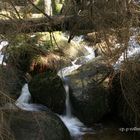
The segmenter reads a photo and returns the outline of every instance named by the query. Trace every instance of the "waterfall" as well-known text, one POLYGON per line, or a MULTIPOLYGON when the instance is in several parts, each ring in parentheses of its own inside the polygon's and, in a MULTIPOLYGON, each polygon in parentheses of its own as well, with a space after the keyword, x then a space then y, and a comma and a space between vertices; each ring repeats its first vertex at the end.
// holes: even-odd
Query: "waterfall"
POLYGON ((29 103, 30 99, 31 101, 31 96, 28 89, 28 84, 25 84, 22 89, 22 90, 21 94, 22 92, 21 97, 20 95, 16 102, 17 103, 29 103))
POLYGON ((82 135, 88 132, 89 133, 93 133, 93 130, 91 128, 87 128, 79 119, 72 115, 71 105, 69 95, 69 87, 67 83, 67 79, 66 78, 62 79, 64 80, 64 86, 66 93, 66 100, 65 102, 66 106, 66 110, 64 115, 61 115, 59 116, 64 123, 68 129, 70 133, 73 138, 76 138, 76 140, 80 140, 82 135))
POLYGON ((60 77, 64 82, 64 86, 66 93, 66 103, 65 101, 66 106, 66 110, 64 115, 59 116, 64 123, 68 129, 72 137, 76 138, 76 140, 82 139, 81 138, 81 136, 86 133, 88 132, 89 133, 93 133, 93 129, 89 128, 86 127, 77 117, 73 116, 71 108, 71 105, 69 95, 69 88, 67 80, 68 81, 65 76, 71 74, 71 72, 77 69, 81 66, 94 58, 95 58, 95 54, 93 48, 91 48, 87 46, 85 46, 85 47, 89 54, 86 56, 82 56, 78 58, 76 58, 73 62, 72 60, 72 65, 64 68, 59 71, 58 74, 60 77))
MULTIPOLYGON (((64 84, 64 86, 66 93, 66 99, 65 103, 66 107, 65 113, 62 115, 58 115, 64 123, 68 129, 72 137, 76 138, 76 140, 78 140, 82 137, 80 136, 88 132, 89 133, 93 133, 93 131, 91 128, 87 128, 79 119, 74 116, 73 116, 71 108, 70 100, 69 95, 69 87, 67 79, 66 80, 65 76, 71 74, 71 72, 77 69, 81 66, 89 61, 95 57, 94 51, 93 49, 86 46, 85 47, 86 49, 89 54, 86 56, 84 56, 77 58, 73 61, 72 60, 72 65, 68 67, 66 67, 62 69, 58 72, 58 74, 62 80, 64 84)), ((17 100, 15 104, 20 108, 23 110, 32 111, 36 111, 47 110, 47 107, 42 105, 36 104, 31 103, 31 96, 28 88, 28 84, 25 84, 22 89, 21 95, 20 96, 17 100)))
POLYGON ((47 110, 47 107, 39 104, 34 104, 29 102, 31 102, 31 96, 28 88, 28 84, 26 83, 23 87, 21 93, 21 94, 18 99, 17 98, 15 105, 16 103, 16 106, 23 110, 30 111, 40 111, 47 110))
POLYGON ((66 93, 66 99, 65 103, 66 107, 65 115, 70 118, 72 115, 71 107, 69 95, 69 87, 67 83, 66 84, 66 79, 65 77, 64 86, 66 93))

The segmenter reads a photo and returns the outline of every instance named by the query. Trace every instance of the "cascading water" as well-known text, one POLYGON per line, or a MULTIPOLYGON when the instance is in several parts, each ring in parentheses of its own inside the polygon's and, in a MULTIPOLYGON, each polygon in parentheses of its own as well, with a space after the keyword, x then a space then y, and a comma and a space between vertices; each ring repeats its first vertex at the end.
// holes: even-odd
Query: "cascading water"
POLYGON ((30 111, 41 111, 39 110, 43 111, 41 110, 47 110, 47 107, 39 104, 34 104, 29 102, 31 102, 31 96, 28 88, 28 84, 25 84, 22 89, 21 95, 20 95, 15 104, 17 105, 15 106, 17 106, 23 110, 30 111))
POLYGON ((88 55, 86 56, 82 56, 77 58, 73 61, 71 63, 73 64, 70 66, 66 67, 62 69, 58 72, 58 75, 62 78, 72 73, 72 71, 76 70, 77 69, 81 66, 85 64, 89 61, 95 58, 95 56, 94 49, 90 47, 86 46, 84 46, 88 53, 88 55))
MULTIPOLYGON (((87 46, 85 46, 85 48, 88 52, 89 54, 86 56, 82 56, 78 58, 77 58, 73 61, 71 66, 61 69, 58 73, 58 74, 64 82, 64 86, 66 93, 66 110, 64 115, 60 116, 59 116, 69 130, 71 135, 77 140, 81 139, 81 135, 82 135, 88 132, 89 133, 90 133, 94 131, 90 128, 86 128, 83 123, 79 121, 79 119, 72 115, 71 107, 70 103, 69 94, 69 87, 67 83, 67 78, 66 80, 65 76, 71 74, 71 72, 77 69, 81 66, 89 61, 95 57, 94 51, 93 48, 91 48, 87 46)), ((47 107, 45 106, 31 103, 31 96, 28 89, 28 84, 25 84, 22 89, 22 91, 21 95, 17 100, 15 104, 20 108, 24 110, 33 111, 47 110, 47 107)), ((140 52, 140 48, 138 44, 137 45, 133 35, 130 39, 129 43, 131 47, 130 48, 129 53, 130 51, 130 56, 138 52, 138 53, 140 52)), ((122 60, 123 62, 123 56, 121 56, 118 61, 114 66, 115 67, 121 63, 122 60)), ((1 49, 8 44, 1 43, 0 45, 0 49, 1 49)), ((0 53, 0 61, 2 64, 3 57, 2 53, 0 53)), ((78 42, 80 42, 79 40, 83 39, 81 37, 78 39, 78 42)))
MULTIPOLYGON (((90 128, 86 128, 82 122, 80 122, 80 120, 72 115, 71 107, 70 103, 69 94, 69 87, 67 83, 67 79, 64 77, 69 74, 73 71, 77 69, 84 64, 95 57, 94 51, 93 49, 86 46, 87 47, 85 47, 89 54, 87 56, 83 56, 78 58, 72 62, 72 66, 67 67, 59 71, 58 74, 64 82, 64 86, 66 93, 66 102, 65 100, 66 108, 65 115, 61 116, 58 115, 64 123, 70 132, 71 136, 77 140, 82 138, 80 136, 88 132, 90 133, 92 132, 93 134, 93 130, 90 128), (76 64, 77 63, 79 64, 76 64)), ((31 102, 31 96, 28 89, 28 84, 25 84, 22 89, 22 91, 21 96, 17 99, 16 104, 19 108, 24 109, 22 110, 35 111, 46 110, 48 108, 41 105, 29 103, 31 102)))
POLYGON ((81 136, 86 133, 88 132, 89 133, 93 133, 93 130, 90 128, 88 128, 85 126, 84 125, 79 119, 72 115, 70 100, 69 95, 69 87, 67 83, 67 79, 65 78, 63 79, 65 83, 64 86, 66 93, 66 110, 64 115, 60 116, 59 116, 64 123, 68 129, 72 137, 77 140, 81 140, 81 136))
MULTIPOLYGON (((8 45, 8 42, 6 41, 2 41, 0 44, 0 64, 2 64, 4 56, 5 55, 3 55, 1 50, 8 45)), ((5 62, 4 65, 6 65, 5 62)))
MULTIPOLYGON (((65 83, 64 86, 66 93, 66 99, 65 103, 66 107, 65 115, 70 118, 72 115, 71 111, 72 113, 71 108, 71 107, 69 95, 69 88, 68 84, 65 83)), ((65 80, 66 82, 66 79, 65 80)))
POLYGON ((65 76, 70 74, 73 71, 77 69, 81 66, 94 58, 95 58, 95 54, 93 48, 92 48, 85 46, 85 47, 89 54, 87 56, 83 56, 78 58, 72 62, 72 66, 67 67, 62 69, 58 72, 58 74, 64 82, 65 83, 64 86, 66 93, 66 111, 65 111, 66 113, 62 116, 60 116, 61 119, 69 130, 72 137, 76 139, 76 140, 80 140, 82 135, 88 132, 89 133, 93 133, 93 130, 91 128, 87 128, 79 119, 72 115, 70 102, 69 93, 69 87, 67 83, 67 78, 66 80, 65 76))

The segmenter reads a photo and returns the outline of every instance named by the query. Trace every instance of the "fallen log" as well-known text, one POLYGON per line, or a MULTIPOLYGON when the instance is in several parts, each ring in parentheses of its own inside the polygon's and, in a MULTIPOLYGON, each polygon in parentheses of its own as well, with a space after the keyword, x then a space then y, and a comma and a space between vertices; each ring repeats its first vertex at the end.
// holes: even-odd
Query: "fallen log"
MULTIPOLYGON (((123 28, 127 26, 124 25, 127 24, 130 19, 131 21, 131 18, 125 17, 126 21, 125 23, 123 18, 120 18, 119 22, 118 19, 118 15, 114 14, 115 13, 111 13, 107 16, 111 17, 111 19, 104 19, 104 23, 101 18, 93 20, 92 20, 88 17, 76 15, 72 15, 68 16, 62 15, 53 16, 48 19, 47 17, 37 18, 25 19, 27 20, 21 19, 13 19, 5 20, 1 19, 0 22, 0 34, 9 34, 24 33, 43 32, 62 31, 69 31, 74 34, 82 34, 90 32, 108 29, 114 29, 123 28), (121 21, 121 19, 124 24, 123 23, 123 27, 122 26, 121 21), (117 20, 118 22, 117 24, 117 20)), ((133 25, 136 26, 138 25, 133 25)), ((119 16, 121 17, 121 15, 119 16)))

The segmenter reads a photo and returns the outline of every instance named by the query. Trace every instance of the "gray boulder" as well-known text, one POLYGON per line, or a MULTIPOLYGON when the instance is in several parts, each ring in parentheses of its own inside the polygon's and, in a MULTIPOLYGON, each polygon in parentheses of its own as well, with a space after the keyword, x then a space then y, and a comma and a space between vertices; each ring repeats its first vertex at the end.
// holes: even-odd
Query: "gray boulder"
POLYGON ((3 133, 1 132, 2 133, 4 138, 5 138, 5 135, 9 135, 11 139, 10 140, 14 139, 15 140, 71 140, 70 135, 67 129, 63 123, 60 119, 60 118, 50 111, 49 110, 44 112, 36 112, 20 111, 8 110, 3 112, 4 116, 3 116, 7 125, 3 125, 3 131, 6 128, 7 131, 3 133))
POLYGON ((66 96, 64 86, 63 88, 63 83, 59 76, 57 76, 55 72, 50 72, 52 71, 44 73, 43 74, 39 74, 34 77, 33 78, 29 83, 29 90, 33 99, 33 102, 45 105, 53 111, 57 113, 62 114, 65 109, 65 100, 66 96))
POLYGON ((94 123, 99 121, 104 115, 108 113, 109 109, 108 100, 108 93, 106 87, 107 85, 106 80, 108 77, 111 71, 111 69, 105 65, 101 63, 99 63, 95 61, 92 61, 82 66, 78 69, 74 71, 68 76, 67 77, 72 91, 70 94, 71 103, 73 108, 73 113, 83 122, 88 125, 92 125, 94 123))

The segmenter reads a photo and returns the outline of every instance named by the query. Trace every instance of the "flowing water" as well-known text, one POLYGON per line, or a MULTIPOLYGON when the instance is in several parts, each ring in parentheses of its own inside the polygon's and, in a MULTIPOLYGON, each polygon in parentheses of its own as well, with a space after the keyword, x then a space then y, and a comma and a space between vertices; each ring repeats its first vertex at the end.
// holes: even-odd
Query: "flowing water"
POLYGON ((62 78, 72 73, 72 71, 76 70, 77 69, 81 66, 85 64, 89 61, 95 58, 95 56, 94 49, 90 47, 86 46, 84 46, 88 53, 88 55, 79 57, 75 59, 75 60, 70 63, 73 65, 64 68, 60 70, 59 69, 58 75, 62 78))
POLYGON ((17 106, 23 110, 30 111, 40 111, 47 110, 47 107, 39 104, 35 104, 31 103, 31 96, 28 88, 28 84, 25 84, 22 89, 21 95, 20 95, 15 104, 17 105, 15 106, 17 106))
MULTIPOLYGON (((68 129, 72 137, 77 140, 81 140, 83 134, 84 135, 86 133, 94 133, 93 129, 89 128, 86 127, 79 119, 74 116, 73 115, 71 109, 71 107, 69 95, 69 87, 67 83, 63 85, 65 86, 64 87, 66 92, 66 110, 64 115, 60 116, 59 116, 64 123, 68 129)), ((67 80, 66 78, 63 79, 65 83, 67 80)))
POLYGON ((73 62, 72 60, 72 65, 64 68, 59 71, 58 74, 64 82, 64 86, 66 93, 66 111, 65 111, 66 113, 62 116, 60 116, 61 119, 64 123, 70 132, 71 135, 74 139, 79 140, 80 140, 85 133, 94 133, 93 129, 89 128, 86 127, 79 119, 72 115, 71 107, 70 103, 69 94, 69 87, 67 83, 67 78, 66 80, 65 76, 71 74, 71 72, 77 69, 81 66, 85 64, 89 61, 95 58, 95 54, 93 48, 87 47, 89 46, 84 46, 88 53, 88 55, 86 56, 82 56, 78 58, 76 58, 73 62))
MULTIPOLYGON (((139 33, 139 31, 140 29, 131 29, 131 31, 133 34, 130 38, 128 44, 129 45, 127 51, 127 58, 131 58, 132 57, 137 56, 137 54, 140 54, 140 44, 136 41, 136 37, 139 33)), ((124 53, 122 53, 122 54, 118 60, 114 65, 115 66, 113 66, 115 70, 116 68, 116 70, 120 68, 121 64, 124 60, 124 53)), ((118 43, 117 45, 120 47, 120 46, 118 43)))
POLYGON ((7 64, 4 63, 3 62, 3 60, 4 56, 2 52, 2 48, 3 50, 5 46, 6 47, 8 44, 8 42, 7 41, 3 41, 1 42, 0 43, 0 63, 1 65, 3 63, 5 65, 7 64))
MULTIPOLYGON (((64 123, 68 129, 72 137, 76 140, 82 140, 80 139, 89 140, 100 140, 94 135, 94 136, 92 135, 96 132, 93 129, 89 128, 88 128, 77 118, 72 114, 70 101, 69 96, 69 87, 67 83, 67 78, 66 80, 65 76, 70 74, 70 73, 86 63, 95 57, 94 50, 91 48, 87 46, 85 46, 86 50, 88 51, 88 55, 86 56, 82 56, 76 59, 72 62, 71 66, 61 69, 58 73, 58 74, 64 82, 64 86, 66 93, 66 109, 64 115, 59 116, 64 123)), ((24 110, 33 111, 38 111, 47 110, 47 107, 42 105, 37 104, 33 104, 32 102, 30 93, 28 89, 28 84, 25 84, 22 89, 21 95, 17 100, 15 104, 20 108, 24 110)), ((134 37, 132 36, 129 43, 134 46, 129 48, 131 49, 130 51, 128 50, 130 52, 130 56, 140 52, 140 48, 139 45, 135 44, 136 42, 135 40, 134 42, 134 37)), ((123 60, 123 55, 122 55, 114 66, 116 69, 118 66, 123 60)), ((0 49, 7 45, 6 42, 0 44, 0 49)), ((3 57, 2 53, 0 51, 0 63, 2 63, 3 57)), ((122 140, 124 139, 120 139, 118 140, 122 140)), ((80 42, 79 39, 78 41, 80 42)), ((107 139, 108 140, 111 138, 107 139)))
MULTIPOLYGON (((84 64, 95 57, 94 52, 95 51, 91 48, 88 48, 86 45, 86 50, 87 50, 89 54, 87 56, 83 56, 80 62, 80 64, 74 64, 76 63, 78 59, 72 62, 72 66, 67 67, 59 71, 58 74, 62 79, 64 82, 64 86, 66 93, 66 102, 65 100, 66 109, 64 115, 58 115, 64 123, 68 129, 72 137, 77 140, 80 140, 82 135, 88 132, 89 133, 93 133, 93 130, 91 128, 87 128, 79 119, 72 115, 71 107, 70 103, 69 94, 69 87, 67 83, 67 79, 64 77, 69 74, 74 70, 80 67, 81 65, 84 64), (82 59, 83 61, 83 63, 82 64, 82 59)), ((21 95, 17 100, 15 105, 24 110, 33 111, 38 111, 48 109, 42 105, 40 105, 31 103, 31 96, 28 89, 28 84, 25 84, 22 89, 21 95)))

